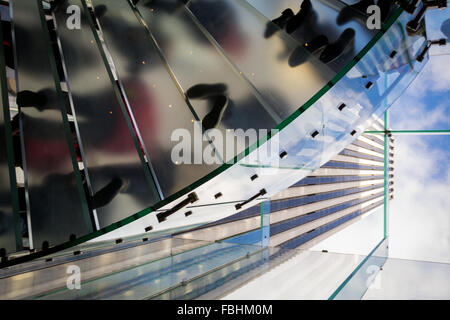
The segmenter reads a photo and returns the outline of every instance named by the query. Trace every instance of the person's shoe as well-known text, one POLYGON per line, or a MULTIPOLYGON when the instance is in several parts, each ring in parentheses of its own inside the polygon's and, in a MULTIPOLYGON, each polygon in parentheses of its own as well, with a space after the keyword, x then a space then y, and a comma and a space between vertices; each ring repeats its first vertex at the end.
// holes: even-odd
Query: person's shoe
POLYGON ((265 38, 269 38, 275 34, 275 33, 281 29, 284 29, 289 19, 293 17, 294 16, 294 12, 289 8, 287 9, 286 9, 282 12, 281 16, 269 22, 268 22, 264 36, 265 38))
POLYGON ((379 0, 377 4, 379 6, 380 10, 381 21, 383 22, 387 19, 391 8, 393 4, 393 1, 391 0, 379 0))
POLYGON ((27 90, 22 91, 18 92, 16 99, 17 104, 20 108, 33 107, 37 108, 39 111, 43 111, 44 107, 47 102, 47 99, 45 95, 41 93, 37 93, 27 90))
POLYGON ((367 8, 371 5, 375 5, 374 0, 361 0, 359 2, 349 6, 345 6, 339 13, 336 21, 339 26, 348 22, 353 18, 358 15, 367 15, 367 8))
POLYGON ((320 54, 329 43, 328 38, 324 35, 320 35, 302 45, 297 47, 292 53, 289 58, 289 64, 292 68, 300 65, 307 61, 310 55, 305 54, 305 50, 311 54, 316 56, 320 54))
POLYGON ((210 129, 215 128, 218 126, 222 119, 229 102, 228 98, 224 95, 220 95, 216 97, 212 110, 203 118, 202 122, 203 130, 206 131, 210 129))
POLYGON ((121 192, 125 191, 129 184, 125 179, 114 177, 108 184, 93 195, 92 199, 92 203, 93 209, 95 209, 106 206, 108 204, 121 192))
POLYGON ((304 0, 301 5, 300 10, 297 14, 289 19, 286 25, 286 32, 288 33, 292 33, 296 30, 303 24, 307 17, 311 14, 312 10, 312 5, 310 0, 304 0))
POLYGON ((226 84, 221 83, 218 83, 214 84, 199 84, 192 87, 187 90, 186 95, 189 99, 206 99, 215 96, 219 95, 223 95, 227 90, 228 88, 226 84))
POLYGON ((94 8, 94 12, 95 16, 99 18, 104 16, 107 11, 107 7, 104 5, 99 5, 94 8))
POLYGON ((329 42, 328 38, 324 35, 319 35, 311 40, 311 41, 305 43, 303 46, 306 50, 312 54, 317 54, 323 50, 329 43, 329 42))
POLYGON ((332 62, 344 53, 352 49, 354 44, 355 32, 353 28, 346 28, 340 36, 337 41, 333 43, 328 45, 323 51, 320 56, 320 60, 325 63, 332 62))

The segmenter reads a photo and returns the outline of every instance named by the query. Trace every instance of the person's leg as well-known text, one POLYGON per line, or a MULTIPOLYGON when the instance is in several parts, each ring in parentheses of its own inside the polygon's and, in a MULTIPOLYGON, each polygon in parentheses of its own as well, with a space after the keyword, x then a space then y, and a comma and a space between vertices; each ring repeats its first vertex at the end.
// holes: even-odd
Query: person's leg
POLYGON ((304 0, 301 5, 300 11, 287 22, 286 28, 286 32, 288 33, 292 33, 302 26, 302 25, 308 17, 312 12, 312 5, 310 0, 304 0))
POLYGON ((281 16, 273 20, 268 22, 265 32, 264 36, 265 38, 269 38, 275 34, 275 33, 281 29, 284 29, 286 26, 288 21, 294 16, 294 12, 289 8, 284 10, 281 14, 281 16))
POLYGON ((325 48, 320 56, 320 60, 325 63, 328 63, 333 61, 339 57, 344 53, 352 49, 354 44, 355 32, 353 28, 347 28, 340 36, 336 42, 330 44, 325 48))
POLYGON ((38 93, 27 90, 26 90, 18 92, 16 99, 16 102, 19 108, 35 107, 40 111, 42 111, 44 107, 47 102, 47 97, 42 93, 38 92, 38 93))

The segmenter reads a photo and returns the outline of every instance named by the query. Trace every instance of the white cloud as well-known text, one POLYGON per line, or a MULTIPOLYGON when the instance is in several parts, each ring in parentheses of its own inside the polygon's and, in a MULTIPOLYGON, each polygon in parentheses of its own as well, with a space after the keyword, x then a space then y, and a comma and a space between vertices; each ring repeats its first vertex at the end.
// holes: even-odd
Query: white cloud
POLYGON ((397 138, 395 144, 395 198, 390 207, 390 257, 443 262, 450 262, 450 169, 446 155, 443 151, 431 148, 429 144, 421 136, 403 136, 397 138), (435 179, 437 175, 441 179, 435 179))
POLYGON ((448 62, 448 56, 433 56, 424 67, 421 73, 417 77, 416 81, 413 82, 408 90, 408 94, 414 97, 418 98, 422 98, 427 91, 436 92, 448 92, 450 85, 450 65, 448 62))

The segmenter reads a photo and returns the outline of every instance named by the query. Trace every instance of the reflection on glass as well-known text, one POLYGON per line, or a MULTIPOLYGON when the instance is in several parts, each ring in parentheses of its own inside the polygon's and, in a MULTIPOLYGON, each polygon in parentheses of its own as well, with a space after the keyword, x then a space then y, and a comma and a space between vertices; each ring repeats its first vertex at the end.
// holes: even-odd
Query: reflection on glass
POLYGON ((70 130, 62 96, 55 86, 56 70, 52 70, 49 53, 51 49, 47 32, 43 27, 39 8, 40 3, 36 1, 20 0, 12 2, 12 8, 15 36, 17 62, 18 92, 27 90, 41 94, 46 102, 36 106, 19 106, 22 117, 26 170, 26 183, 28 188, 29 206, 30 211, 32 238, 35 249, 68 241, 71 235, 80 236, 91 232, 93 228, 87 208, 84 192, 78 172, 74 174, 74 168, 78 170, 70 134, 70 130))
POLYGON ((134 140, 129 127, 125 118, 128 116, 121 106, 121 96, 117 94, 116 83, 109 77, 93 34, 88 21, 88 14, 82 9, 80 19, 81 23, 80 29, 75 32, 69 28, 66 22, 67 18, 67 8, 71 5, 76 5, 82 8, 81 0, 69 0, 61 3, 55 13, 58 34, 64 59, 68 85, 70 89, 70 96, 86 167, 86 175, 89 180, 92 194, 91 209, 96 210, 99 227, 102 228, 127 217, 148 207, 160 200, 146 164, 139 156, 140 148, 138 142, 134 140))
POLYGON ((373 283, 368 289, 366 293, 363 297, 364 300, 389 300, 393 299, 398 300, 448 300, 450 297, 450 288, 448 284, 450 281, 450 265, 442 263, 435 263, 423 261, 405 260, 395 259, 389 258, 385 263, 381 272, 374 278, 373 283))
MULTIPOLYGON (((225 95, 228 100, 228 104, 216 127, 225 135, 231 129, 271 129, 279 123, 280 119, 271 109, 263 99, 258 100, 255 96, 251 86, 229 63, 226 59, 202 31, 192 18, 185 6, 177 5, 178 1, 140 1, 136 6, 163 53, 179 84, 187 95, 198 117, 204 122, 206 117, 211 117, 214 104, 218 96, 225 95), (195 97, 189 98, 190 93, 195 97), (209 84, 209 88, 204 86, 209 84), (194 89, 198 89, 198 94, 194 89), (203 84, 204 88, 200 88, 203 84)), ((223 155, 228 162, 237 154, 241 153, 250 144, 243 139, 237 139, 238 146, 233 152, 223 155)))
POLYGON ((434 45, 430 48, 429 53, 431 55, 435 55, 450 54, 450 13, 448 8, 441 10, 427 10, 425 13, 425 24, 426 28, 427 36, 430 40, 446 39, 446 45, 442 46, 438 45, 434 45))
POLYGON ((207 165, 202 161, 203 151, 208 144, 205 140, 195 144, 193 139, 198 139, 194 126, 194 121, 198 119, 189 107, 167 67, 150 35, 145 29, 136 16, 127 0, 115 1, 93 0, 92 3, 101 26, 104 38, 116 67, 120 83, 123 88, 133 116, 135 120, 143 142, 143 147, 146 151, 154 171, 163 196, 167 197, 198 180, 217 168, 218 164, 207 165), (173 148, 182 140, 177 135, 187 132, 189 136, 190 163, 185 164, 177 163, 172 157, 173 148))

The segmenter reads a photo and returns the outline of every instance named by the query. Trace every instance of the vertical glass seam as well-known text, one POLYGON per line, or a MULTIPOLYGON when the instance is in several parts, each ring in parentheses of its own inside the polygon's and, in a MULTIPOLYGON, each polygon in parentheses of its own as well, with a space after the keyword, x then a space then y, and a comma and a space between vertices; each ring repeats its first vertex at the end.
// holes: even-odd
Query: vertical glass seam
POLYGON ((156 183, 151 174, 150 169, 142 154, 140 145, 136 135, 136 133, 131 122, 125 106, 124 105, 120 90, 116 84, 101 42, 95 28, 87 6, 85 0, 80 0, 92 33, 95 39, 100 54, 104 63, 104 65, 110 79, 114 93, 115 93, 116 99, 119 105, 131 136, 133 141, 135 145, 135 148, 141 162, 144 173, 149 186, 153 194, 161 200, 161 197, 156 186, 156 183))

